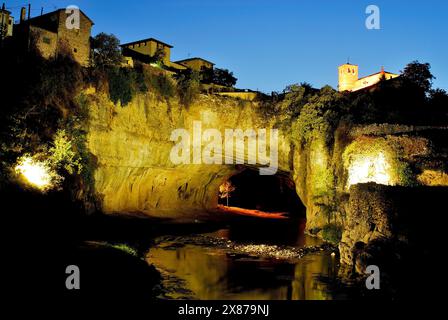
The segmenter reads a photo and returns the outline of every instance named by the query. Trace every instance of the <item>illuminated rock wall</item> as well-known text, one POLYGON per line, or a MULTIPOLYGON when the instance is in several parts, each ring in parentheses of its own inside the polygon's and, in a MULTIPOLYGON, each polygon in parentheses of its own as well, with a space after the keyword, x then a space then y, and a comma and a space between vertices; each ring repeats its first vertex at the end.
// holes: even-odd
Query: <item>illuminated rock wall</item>
MULTIPOLYGON (((194 219, 216 208, 219 185, 230 176, 240 171, 233 165, 210 165, 202 164, 174 165, 170 159, 170 152, 175 143, 169 140, 173 130, 183 128, 193 133, 193 121, 201 121, 203 129, 215 128, 222 132, 227 128, 270 128, 271 124, 261 119, 256 112, 257 104, 213 96, 201 96, 197 102, 187 108, 172 100, 168 102, 151 95, 141 96, 125 107, 114 106, 105 95, 92 93, 89 97, 91 116, 88 144, 90 150, 98 158, 98 167, 95 173, 96 190, 102 199, 103 210, 107 213, 123 213, 164 217, 194 219)), ((284 137, 279 137, 279 169, 287 172, 291 170, 289 162, 289 144, 284 137)))
MULTIPOLYGON (((210 95, 203 95, 189 107, 181 106, 175 99, 166 101, 150 93, 136 97, 127 107, 115 106, 104 93, 87 92, 90 106, 90 127, 88 135, 88 147, 97 159, 98 166, 95 172, 95 186, 102 203, 103 212, 183 219, 197 219, 204 216, 213 217, 218 199, 218 187, 230 176, 239 173, 242 168, 231 165, 208 165, 202 164, 174 165, 170 160, 170 152, 175 143, 170 141, 172 130, 184 128, 192 133, 193 121, 201 121, 203 129, 214 128, 222 132, 227 128, 255 129, 276 127, 276 116, 268 119, 260 115, 258 103, 210 95)), ((365 170, 360 170, 360 177, 352 177, 352 183, 371 182, 385 183, 380 178, 387 176, 388 172, 383 172, 384 163, 393 165, 415 161, 419 157, 430 157, 429 139, 416 137, 367 137, 361 134, 350 138, 348 143, 335 141, 335 147, 327 147, 323 137, 318 137, 304 146, 297 146, 292 141, 296 138, 290 127, 279 130, 279 170, 290 177, 295 183, 298 196, 307 208, 307 229, 318 231, 331 221, 343 225, 347 205, 344 199, 349 193, 347 182, 350 178, 350 169, 362 150, 383 150, 385 145, 400 146, 403 156, 399 158, 389 157, 389 153, 384 153, 384 159, 373 165, 367 164, 365 170)), ((426 174, 419 180, 426 181, 430 175, 426 174)))

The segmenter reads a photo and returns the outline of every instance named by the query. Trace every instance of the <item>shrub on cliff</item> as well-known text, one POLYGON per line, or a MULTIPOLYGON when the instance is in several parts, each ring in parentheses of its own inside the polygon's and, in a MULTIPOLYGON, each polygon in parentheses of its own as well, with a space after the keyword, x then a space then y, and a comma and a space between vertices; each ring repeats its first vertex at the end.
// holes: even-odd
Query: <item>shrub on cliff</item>
POLYGON ((330 87, 324 87, 316 94, 307 99, 307 103, 303 105, 298 116, 297 120, 293 125, 293 131, 297 133, 298 142, 303 143, 310 141, 313 138, 325 137, 328 144, 333 138, 333 134, 341 119, 345 113, 344 106, 340 98, 340 94, 330 87))
POLYGON ((150 74, 149 79, 149 83, 150 87, 156 94, 165 99, 168 99, 174 97, 176 93, 176 88, 174 83, 168 76, 163 73, 160 73, 156 74, 150 74))
POLYGON ((122 107, 123 107, 130 103, 135 95, 138 93, 143 93, 148 90, 143 73, 142 69, 118 68, 107 68, 107 74, 109 89, 109 95, 111 100, 116 104, 120 102, 122 107))
POLYGON ((93 162, 85 144, 86 124, 88 111, 86 105, 78 96, 85 82, 86 71, 74 60, 69 51, 62 51, 55 57, 51 59, 43 59, 37 49, 32 47, 28 52, 13 52, 9 53, 1 52, 0 67, 8 75, 8 81, 4 82, 0 117, 1 129, 0 134, 1 172, 2 180, 9 180, 17 161, 27 155, 35 158, 41 156, 47 162, 60 166, 61 172, 66 178, 68 192, 77 193, 75 181, 79 184, 89 184, 85 178, 91 176, 91 166, 84 165, 93 162))
POLYGON ((181 103, 187 107, 196 99, 200 92, 200 73, 188 69, 178 73, 175 77, 177 81, 177 90, 181 103))
POLYGON ((78 112, 78 107, 75 98, 83 82, 83 70, 69 55, 61 54, 50 60, 43 59, 37 51, 32 50, 24 54, 2 57, 1 62, 1 69, 8 75, 8 80, 3 85, 2 105, 0 119, 2 125, 1 138, 2 160, 12 161, 24 153, 31 153, 39 149, 51 140, 63 121, 69 118, 78 112))
POLYGON ((325 240, 334 244, 339 244, 340 240, 341 240, 342 236, 343 227, 341 225, 334 223, 330 223, 326 225, 325 225, 322 230, 322 238, 325 240))
POLYGON ((107 70, 109 89, 109 94, 111 101, 116 104, 120 102, 122 106, 126 106, 132 100, 133 96, 133 88, 132 90, 133 80, 132 75, 130 69, 124 68, 112 68, 107 70))

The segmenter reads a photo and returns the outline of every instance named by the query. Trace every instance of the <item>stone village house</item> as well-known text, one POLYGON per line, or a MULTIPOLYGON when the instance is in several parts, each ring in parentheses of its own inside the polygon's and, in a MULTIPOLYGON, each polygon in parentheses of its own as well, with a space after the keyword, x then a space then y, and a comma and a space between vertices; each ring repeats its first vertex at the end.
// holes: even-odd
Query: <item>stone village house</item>
MULTIPOLYGON (((91 52, 91 31, 94 23, 85 13, 80 10, 79 13, 80 19, 79 28, 68 28, 66 23, 71 13, 65 9, 61 9, 45 14, 31 18, 28 12, 28 20, 26 17, 26 8, 21 8, 20 23, 13 26, 14 30, 10 32, 13 36, 16 42, 24 49, 28 49, 33 40, 43 57, 48 58, 56 55, 61 50, 70 50, 75 60, 83 66, 88 66, 90 62, 91 52)), ((175 72, 187 69, 187 68, 198 71, 204 68, 213 69, 214 65, 213 63, 201 58, 192 58, 174 62, 171 61, 171 50, 173 46, 153 38, 149 38, 121 45, 122 51, 124 58, 124 65, 132 67, 135 60, 145 63, 151 63, 153 57, 160 52, 162 53, 162 64, 170 70, 175 72)), ((9 11, 3 10, 2 15, 9 19, 9 11)))
POLYGON ((5 5, 4 3, 2 7, 0 10, 0 37, 2 42, 5 38, 11 37, 13 33, 13 29, 14 19, 11 15, 11 12, 5 9, 5 5))
POLYGON ((26 19, 26 9, 22 8, 21 12, 20 23, 14 26, 14 37, 19 46, 28 48, 33 40, 44 58, 49 58, 56 55, 61 50, 70 50, 75 60, 83 66, 88 66, 90 61, 91 47, 90 42, 91 34, 91 30, 94 23, 89 17, 80 10, 79 13, 79 28, 67 28, 67 19, 71 16, 65 9, 61 9, 45 14, 31 18, 26 19))

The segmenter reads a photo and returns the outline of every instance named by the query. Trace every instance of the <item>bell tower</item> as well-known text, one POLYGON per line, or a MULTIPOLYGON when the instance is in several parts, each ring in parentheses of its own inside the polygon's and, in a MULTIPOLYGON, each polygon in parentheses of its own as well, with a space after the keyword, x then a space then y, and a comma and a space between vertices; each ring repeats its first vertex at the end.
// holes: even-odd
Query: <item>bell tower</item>
POLYGON ((358 80, 358 67, 359 66, 348 63, 347 63, 338 67, 339 76, 338 89, 340 92, 345 91, 350 91, 355 87, 356 83, 358 80))

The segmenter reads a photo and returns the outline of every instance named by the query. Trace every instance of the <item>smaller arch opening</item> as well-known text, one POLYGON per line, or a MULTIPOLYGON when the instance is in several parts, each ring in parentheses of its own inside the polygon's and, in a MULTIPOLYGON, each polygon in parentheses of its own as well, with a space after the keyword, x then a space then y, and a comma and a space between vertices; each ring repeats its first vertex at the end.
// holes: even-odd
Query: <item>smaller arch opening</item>
POLYGON ((228 193, 228 198, 226 192, 223 193, 222 187, 218 203, 221 207, 228 207, 235 211, 242 208, 241 212, 251 214, 267 217, 276 215, 285 217, 296 218, 305 218, 306 214, 306 209, 296 192, 295 184, 289 176, 280 172, 275 175, 267 176, 260 175, 257 169, 247 168, 237 174, 230 177, 223 185, 228 184, 231 186, 228 193))

